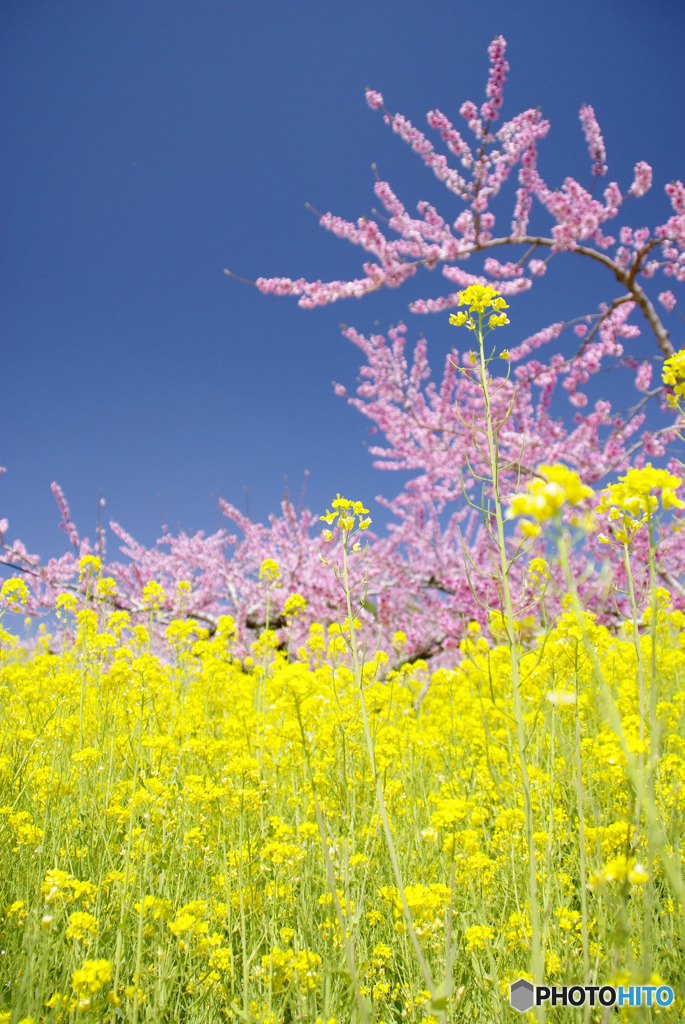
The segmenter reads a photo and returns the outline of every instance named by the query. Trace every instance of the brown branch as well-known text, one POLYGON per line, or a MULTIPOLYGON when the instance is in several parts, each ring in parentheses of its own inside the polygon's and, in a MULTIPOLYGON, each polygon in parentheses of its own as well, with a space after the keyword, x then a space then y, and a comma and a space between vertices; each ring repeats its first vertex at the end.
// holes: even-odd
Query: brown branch
MULTIPOLYGON (((641 286, 630 272, 621 267, 607 255, 587 246, 576 245, 575 249, 570 250, 589 257, 601 263, 612 271, 617 280, 628 288, 653 330, 659 346, 666 357, 671 357, 676 352, 664 327, 653 305, 641 286)), ((521 244, 554 246, 555 242, 553 238, 526 236, 515 239, 509 237, 493 239, 487 242, 473 246, 470 252, 508 244, 521 244)))
POLYGON ((606 312, 599 318, 583 341, 576 355, 566 362, 572 362, 580 357, 604 321, 610 316, 614 309, 628 301, 632 301, 632 295, 630 294, 613 300, 606 312))
POLYGON ((663 326, 657 313, 651 301, 647 296, 639 283, 633 282, 631 289, 636 302, 641 309, 653 330, 657 339, 658 344, 666 358, 669 358, 675 354, 675 349, 670 340, 668 332, 663 326))
POLYGON ((660 244, 661 239, 656 239, 652 238, 644 248, 638 251, 629 272, 629 287, 633 282, 635 277, 641 268, 641 264, 643 259, 656 245, 660 244))
POLYGON ((226 268, 224 268, 224 274, 243 283, 251 285, 256 287, 256 282, 246 279, 235 274, 226 268))
POLYGON ((643 398, 634 406, 627 410, 625 419, 620 427, 616 427, 610 435, 610 439, 615 437, 628 426, 631 421, 651 398, 656 396, 664 390, 664 386, 662 385, 648 392, 647 392, 643 398))

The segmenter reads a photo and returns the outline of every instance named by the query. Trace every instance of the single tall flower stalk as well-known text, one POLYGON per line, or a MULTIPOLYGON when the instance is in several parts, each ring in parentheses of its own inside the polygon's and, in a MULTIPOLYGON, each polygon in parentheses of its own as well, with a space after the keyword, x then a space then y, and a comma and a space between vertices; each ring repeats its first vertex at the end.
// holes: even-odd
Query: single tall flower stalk
MULTIPOLYGON (((331 525, 337 520, 336 525, 341 534, 342 566, 334 565, 334 572, 344 591, 347 615, 347 641, 351 655, 352 667, 359 698, 363 730, 371 771, 374 781, 381 822, 410 940, 425 983, 431 996, 430 1013, 446 1024, 446 1009, 452 985, 450 964, 451 956, 446 957, 445 979, 441 985, 436 985, 424 955, 414 927, 387 811, 382 778, 377 768, 374 742, 370 727, 363 686, 363 659, 360 655, 356 631, 358 624, 352 602, 352 596, 355 589, 366 586, 366 577, 357 586, 353 586, 350 577, 350 554, 358 558, 354 568, 366 557, 367 547, 362 548, 356 528, 356 520, 359 516, 358 530, 365 531, 371 523, 368 512, 361 503, 345 499, 338 494, 332 504, 333 510, 320 518, 331 525)), ((323 535, 327 541, 333 538, 332 531, 326 530, 323 535)))
MULTIPOLYGON (((510 654, 513 698, 517 732, 517 742, 524 802, 528 856, 528 884, 531 918, 532 940, 532 973, 536 984, 543 984, 543 970, 536 859, 533 813, 526 753, 527 743, 521 697, 519 656, 509 578, 510 562, 507 556, 503 513, 500 489, 500 471, 497 440, 497 434, 502 425, 493 423, 488 365, 489 361, 485 353, 484 338, 496 328, 509 323, 506 313, 501 312, 509 306, 492 286, 474 284, 459 294, 459 305, 468 305, 469 313, 462 311, 450 317, 450 322, 458 326, 466 325, 478 339, 478 373, 483 396, 488 455, 491 474, 496 526, 496 541, 500 563, 500 584, 504 607, 504 621, 510 654), (487 335, 483 334, 483 322, 487 310, 492 310, 487 322, 488 328, 487 335)), ((538 1007, 538 1020, 544 1020, 544 1007, 538 1007)))

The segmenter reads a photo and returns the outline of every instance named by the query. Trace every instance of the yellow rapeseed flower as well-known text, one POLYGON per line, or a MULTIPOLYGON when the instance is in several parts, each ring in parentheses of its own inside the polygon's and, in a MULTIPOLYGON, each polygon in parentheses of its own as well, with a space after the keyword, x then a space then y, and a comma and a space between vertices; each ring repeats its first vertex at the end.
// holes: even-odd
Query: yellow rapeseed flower
POLYGON ((511 501, 510 517, 522 515, 531 515, 540 523, 555 516, 565 503, 576 505, 585 498, 593 496, 593 491, 582 483, 578 475, 563 464, 549 465, 541 464, 537 471, 545 477, 535 477, 531 482, 528 491, 514 496, 511 501))
POLYGON ((664 383, 672 388, 672 392, 667 393, 667 400, 670 406, 674 408, 678 406, 681 398, 685 395, 685 348, 666 360, 663 365, 662 378, 664 383))
POLYGON ((283 613, 285 616, 295 618, 303 614, 307 603, 305 598, 301 595, 297 593, 292 593, 287 599, 283 607, 283 613))
POLYGON ((82 939, 97 935, 98 929, 98 921, 91 913, 77 911, 69 914, 69 926, 66 933, 67 938, 71 938, 82 939))
POLYGON ((184 932, 194 929, 197 919, 194 915, 187 913, 179 913, 175 921, 171 922, 168 922, 168 926, 172 933, 177 936, 184 932))
MULTIPOLYGON (((358 528, 365 531, 372 522, 371 517, 363 518, 363 516, 368 515, 369 510, 364 507, 362 502, 344 498, 338 492, 336 499, 332 502, 333 512, 327 510, 325 515, 319 517, 321 521, 325 521, 330 526, 338 519, 337 525, 339 529, 348 534, 354 530, 357 516, 359 520, 358 528)), ((331 540, 333 535, 329 530, 323 532, 324 539, 331 540)))
POLYGON ((94 993, 100 990, 104 984, 111 980, 112 970, 112 963, 104 959, 84 961, 83 966, 72 973, 72 987, 76 993, 94 993))
MULTIPOLYGON (((505 313, 497 311, 510 308, 498 291, 490 285, 473 284, 459 294, 459 306, 464 305, 469 306, 469 313, 462 311, 450 316, 449 323, 458 326, 466 325, 468 329, 473 330, 481 326, 484 313, 488 308, 496 311, 488 318, 488 326, 491 330, 510 322, 505 313), (476 314, 477 324, 471 314, 476 314)), ((504 353, 502 358, 508 358, 508 353, 504 353)))
POLYGON ((92 747, 86 747, 72 754, 71 760, 74 762, 80 762, 94 760, 101 756, 100 751, 92 747))
POLYGON ((71 593, 62 593, 58 595, 56 602, 56 608, 58 617, 62 617, 59 614, 62 609, 73 613, 76 609, 77 603, 75 594, 71 593))
POLYGON ((79 560, 79 578, 81 579, 90 572, 96 575, 101 571, 101 560, 99 557, 91 555, 86 555, 79 560))
POLYGON ((685 503, 674 493, 682 486, 682 479, 663 469, 656 469, 650 464, 641 469, 631 469, 616 483, 611 485, 602 492, 600 504, 596 511, 605 512, 610 508, 619 509, 634 517, 649 517, 658 507, 658 497, 650 492, 660 490, 663 509, 685 507, 685 503))
POLYGON ((274 559, 268 558, 261 563, 259 574, 259 580, 266 580, 267 583, 277 581, 280 577, 280 572, 278 564, 274 559))
POLYGON ((494 934, 493 929, 488 926, 476 925, 467 928, 465 931, 465 936, 467 944, 467 951, 471 952, 474 948, 484 950, 486 942, 490 941, 494 934))
POLYGON ((116 594, 117 588, 116 583, 113 578, 106 577, 98 579, 97 591, 98 597, 103 598, 103 599, 116 594))
POLYGON ((157 581, 149 581, 143 588, 143 598, 146 605, 153 609, 158 609, 164 606, 166 599, 166 594, 162 586, 157 581))
POLYGON ((0 599, 6 601, 8 606, 15 609, 26 604, 29 594, 28 588, 22 579, 12 578, 4 582, 0 591, 0 599))

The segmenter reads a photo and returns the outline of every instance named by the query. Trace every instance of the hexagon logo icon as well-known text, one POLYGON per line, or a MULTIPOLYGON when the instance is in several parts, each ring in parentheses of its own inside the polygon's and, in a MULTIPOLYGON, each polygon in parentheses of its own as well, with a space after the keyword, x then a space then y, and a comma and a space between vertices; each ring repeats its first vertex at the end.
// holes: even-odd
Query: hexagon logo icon
POLYGON ((523 1014, 533 1008, 534 1004, 534 987, 532 983, 525 979, 521 978, 510 985, 510 1006, 523 1014))

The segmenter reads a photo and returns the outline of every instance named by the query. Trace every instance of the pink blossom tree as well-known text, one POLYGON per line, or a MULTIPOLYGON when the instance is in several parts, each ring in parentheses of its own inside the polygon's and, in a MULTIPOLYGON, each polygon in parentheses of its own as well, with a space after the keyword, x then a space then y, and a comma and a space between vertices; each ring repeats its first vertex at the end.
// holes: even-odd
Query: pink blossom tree
MULTIPOLYGON (((539 110, 527 110, 497 128, 508 67, 501 35, 489 46, 490 72, 482 106, 467 100, 459 110, 473 139, 470 144, 439 109, 430 111, 426 118, 449 152, 445 155, 403 115, 389 113, 379 92, 367 90, 367 102, 462 204, 452 225, 424 201, 413 218, 386 181, 376 180, 375 192, 387 215, 350 223, 328 212, 320 217, 321 226, 364 250, 363 276, 347 282, 260 277, 254 284, 265 294, 294 295, 304 309, 399 286, 422 268, 440 271, 448 283, 444 296, 412 302, 415 314, 442 313, 458 305, 460 290, 474 283, 491 284, 510 300, 532 287, 554 257, 590 260, 607 281, 607 297, 597 311, 580 309, 575 320, 547 325, 501 356, 501 373, 491 378, 493 408, 499 427, 500 478, 513 494, 541 463, 565 462, 597 491, 608 477, 653 458, 668 459, 667 448, 683 426, 679 409, 667 401, 671 388, 652 378, 653 363, 674 356, 674 347, 648 290, 658 272, 681 284, 685 279, 685 186, 679 181, 665 186, 673 214, 655 229, 621 226, 616 237, 603 232, 652 186, 652 167, 640 160, 626 194, 612 181, 598 199, 570 176, 554 191, 539 175, 537 147, 550 129, 539 110), (609 361, 632 369, 639 397, 628 413, 618 414, 605 399, 590 408, 582 386, 609 361), (517 166, 518 181, 509 231, 498 236, 490 205, 517 166), (539 352, 570 327, 578 338, 577 349, 569 358, 556 353, 544 361, 539 352), (625 353, 623 341, 639 336, 646 323, 656 347, 639 359, 625 353), (549 235, 529 234, 529 217, 536 200, 551 218, 549 235), (566 428, 551 404, 559 401, 558 385, 576 411, 572 429, 566 428), (649 402, 665 417, 659 429, 642 431, 649 402), (483 253, 481 273, 468 273, 462 265, 483 253), (493 254, 505 246, 507 260, 501 263, 493 254)), ((385 537, 370 536, 367 598, 360 613, 370 633, 403 631, 408 638, 404 657, 450 659, 471 620, 487 628, 489 611, 500 605, 487 506, 489 469, 477 437, 483 414, 483 392, 470 370, 470 353, 451 350, 438 385, 430 379, 426 340, 420 339, 409 360, 405 351, 407 328, 402 325, 369 338, 348 327, 343 334, 364 353, 363 381, 349 401, 386 440, 371 449, 377 468, 411 470, 414 475, 394 500, 381 499, 394 517, 385 537)), ((85 596, 85 581, 79 581, 78 559, 95 551, 104 561, 102 572, 117 581, 116 606, 141 619, 148 615, 142 587, 151 579, 162 584, 167 597, 158 622, 183 613, 211 629, 226 610, 236 617, 244 654, 266 622, 265 595, 257 577, 264 557, 279 561, 283 600, 294 590, 308 599, 307 613, 294 625, 297 644, 311 621, 336 621, 342 596, 325 561, 327 543, 319 534, 316 514, 296 510, 287 498, 268 526, 256 525, 224 501, 221 508, 243 533, 243 539, 223 530, 209 536, 164 533, 153 549, 145 549, 114 523, 109 524, 129 562, 106 562, 103 532, 94 547, 78 536, 60 488, 52 485, 73 551, 44 565, 17 541, 4 547, 4 560, 32 583, 31 612, 51 609, 59 593, 71 587, 85 596), (192 583, 189 595, 177 589, 181 579, 192 583)), ((573 562, 585 601, 609 624, 623 613, 623 562, 590 529, 573 562)), ((542 537, 523 538, 518 527, 511 532, 512 551, 519 550, 510 581, 521 615, 540 601, 525 559, 547 554, 542 537)), ((677 604, 685 606, 684 553, 676 520, 659 541, 657 571, 677 604)), ((592 106, 579 111, 596 185, 607 173, 606 148, 592 106)), ((563 588, 553 575, 542 602, 552 614, 563 588)), ((273 608, 270 623, 285 644, 291 625, 273 608)), ((645 566, 646 548, 638 535, 633 552, 637 577, 645 566)), ((657 300, 669 314, 677 307, 673 291, 663 290, 657 300)))

